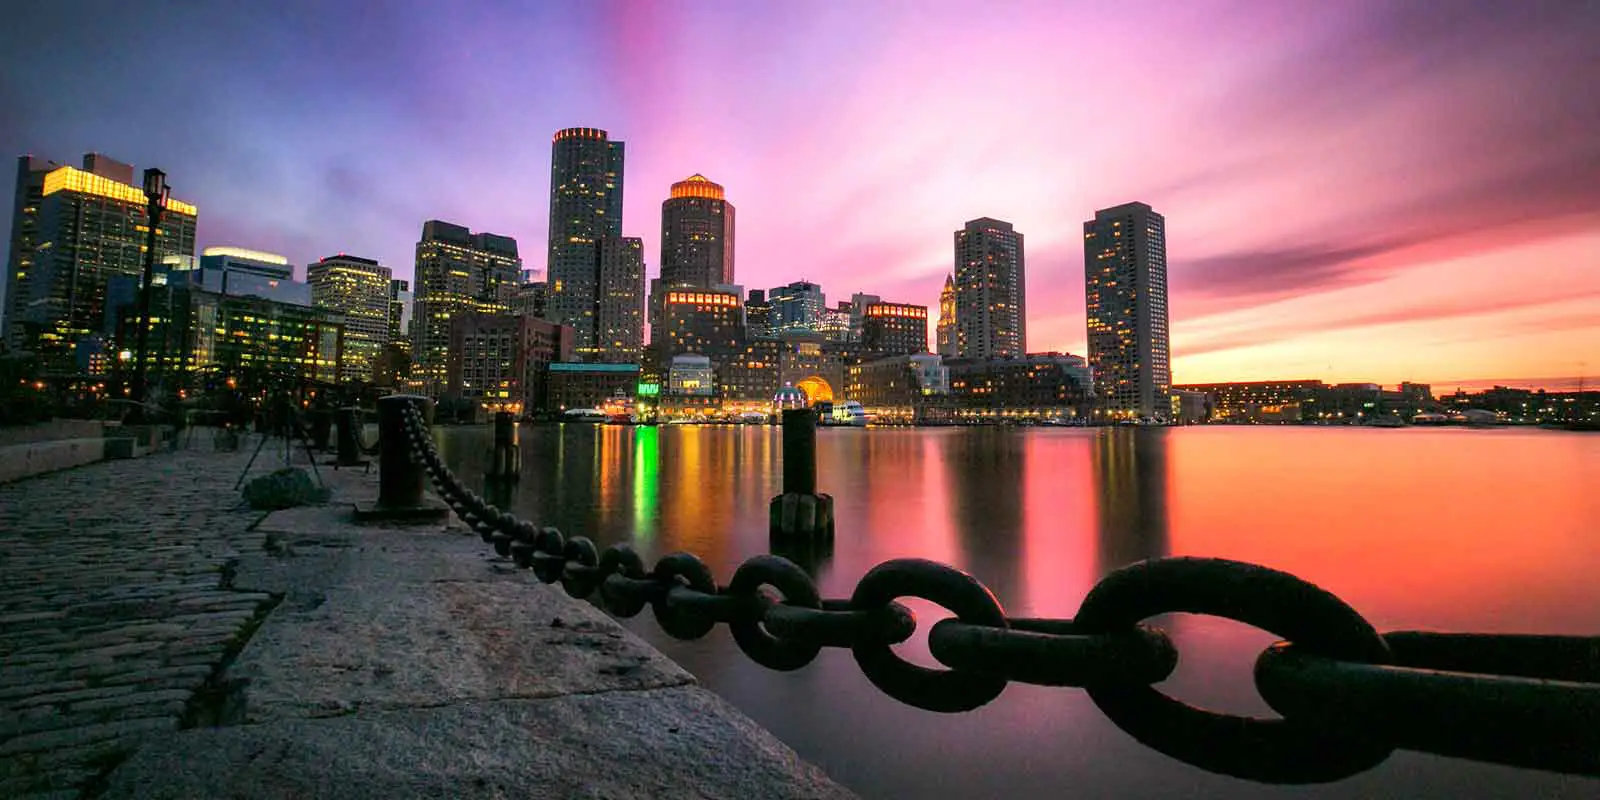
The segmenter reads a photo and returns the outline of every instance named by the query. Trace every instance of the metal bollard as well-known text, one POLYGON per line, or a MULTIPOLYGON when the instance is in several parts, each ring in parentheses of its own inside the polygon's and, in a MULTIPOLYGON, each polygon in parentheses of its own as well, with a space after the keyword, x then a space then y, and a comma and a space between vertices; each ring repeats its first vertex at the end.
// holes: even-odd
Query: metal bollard
POLYGON ((381 448, 379 455, 379 495, 374 505, 356 508, 356 520, 361 521, 378 521, 431 522, 444 520, 447 510, 443 506, 424 500, 423 494, 426 478, 424 466, 414 461, 409 447, 393 445, 408 441, 406 415, 406 409, 414 404, 421 412, 424 421, 431 424, 435 405, 428 397, 410 395, 391 395, 378 399, 380 441, 391 444, 381 448))
POLYGON ((362 425, 360 409, 347 407, 338 409, 337 456, 336 465, 340 467, 364 466, 366 462, 362 457, 359 433, 362 425))
POLYGON ((773 498, 769 506, 769 529, 775 543, 797 539, 819 542, 831 542, 834 530, 833 500, 830 495, 817 493, 816 446, 816 416, 811 409, 787 409, 782 412, 782 457, 783 493, 773 498))
POLYGON ((787 409, 782 412, 782 454, 783 494, 814 494, 816 490, 816 414, 810 409, 787 409))
POLYGON ((491 450, 488 473, 488 478, 515 479, 520 475, 520 458, 519 449, 516 443, 517 435, 516 419, 510 412, 496 412, 494 420, 494 443, 491 450))
POLYGON ((329 444, 333 426, 333 415, 330 409, 320 407, 311 410, 309 414, 311 447, 319 452, 327 452, 330 448, 329 444))

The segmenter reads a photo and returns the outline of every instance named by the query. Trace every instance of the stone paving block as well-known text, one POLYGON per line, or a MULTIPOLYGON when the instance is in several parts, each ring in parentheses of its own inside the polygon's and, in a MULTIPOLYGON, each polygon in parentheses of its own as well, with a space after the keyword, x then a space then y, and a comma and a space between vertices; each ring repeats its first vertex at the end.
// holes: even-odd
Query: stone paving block
POLYGON ((35 695, 11 704, 13 708, 25 708, 43 705, 53 705, 101 699, 135 691, 135 687, 129 685, 86 688, 35 695))
MULTIPOLYGON (((69 703, 68 710, 72 712, 95 712, 155 705, 169 705, 176 701, 180 707, 192 697, 193 692, 181 690, 164 690, 154 691, 144 690, 115 696, 69 703)), ((147 716, 143 712, 136 716, 147 716)))
POLYGON ((104 740, 177 729, 177 718, 137 718, 38 732, 12 738, 0 745, 0 756, 52 750, 104 740))
POLYGON ((105 798, 189 798, 193 797, 347 799, 410 797, 495 798, 649 798, 750 800, 854 797, 722 700, 704 689, 688 686, 644 691, 621 691, 538 700, 477 702, 434 708, 406 709, 328 719, 286 719, 263 725, 191 730, 154 740, 112 773, 105 798))

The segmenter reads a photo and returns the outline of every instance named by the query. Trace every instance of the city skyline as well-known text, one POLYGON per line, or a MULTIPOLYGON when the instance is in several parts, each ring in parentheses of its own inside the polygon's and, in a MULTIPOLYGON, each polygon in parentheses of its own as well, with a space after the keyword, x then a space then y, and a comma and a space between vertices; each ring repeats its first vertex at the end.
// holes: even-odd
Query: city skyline
POLYGON ((545 241, 549 161, 543 138, 570 126, 595 126, 630 144, 625 211, 647 254, 658 252, 659 203, 672 183, 696 172, 714 176, 740 204, 741 284, 772 287, 808 277, 836 297, 862 291, 934 307, 948 267, 948 230, 979 215, 1006 219, 1029 236, 1029 349, 1085 352, 1080 221, 1095 209, 1139 199, 1168 217, 1174 382, 1306 378, 1394 383, 1415 379, 1447 389, 1462 381, 1543 382, 1594 371, 1600 346, 1600 191, 1579 166, 1600 161, 1596 109, 1572 101, 1599 77, 1584 55, 1600 13, 1576 4, 1491 8, 1465 4, 1448 18, 1367 6, 1119 10, 1113 27, 1095 6, 1019 7, 1000 22, 953 26, 952 6, 889 4, 857 16, 842 4, 760 9, 706 5, 673 14, 595 4, 505 16, 469 8, 456 21, 377 10, 359 24, 373 44, 408 41, 423 31, 491 53, 504 36, 548 40, 549 54, 428 61, 384 56, 356 65, 290 65, 270 56, 290 37, 336 36, 355 23, 343 11, 259 9, 228 19, 209 9, 179 9, 199 37, 236 41, 240 56, 196 78, 176 59, 153 70, 184 70, 189 114, 138 102, 129 80, 81 81, 111 63, 143 64, 147 10, 26 8, 0 43, 18 66, 5 70, 0 147, 69 162, 89 150, 167 171, 176 195, 205 208, 199 245, 236 245, 286 254, 300 268, 334 252, 366 253, 408 279, 417 225, 441 217, 534 243, 545 241), (1064 30, 1142 30, 1141 47, 1165 53, 1126 81, 1129 91, 1164 92, 1161 106, 1085 133, 1101 87, 1072 78, 1131 40, 1122 35, 1085 37, 1081 48, 1047 48, 1064 30), (956 130, 934 122, 943 110, 1000 85, 1012 111, 956 130), (599 42, 623 49, 598 80, 558 86, 577 51, 599 42), (452 116, 417 114, 435 103, 424 89, 457 83, 472 97, 550 97, 526 104, 451 100, 452 116), (67 65, 39 50, 42 42, 94 44, 98 58, 67 65), (958 35, 985 56, 947 65, 928 55, 958 35), (349 122, 342 137, 315 136, 314 119, 349 122), (714 52, 721 70, 699 69, 714 52))

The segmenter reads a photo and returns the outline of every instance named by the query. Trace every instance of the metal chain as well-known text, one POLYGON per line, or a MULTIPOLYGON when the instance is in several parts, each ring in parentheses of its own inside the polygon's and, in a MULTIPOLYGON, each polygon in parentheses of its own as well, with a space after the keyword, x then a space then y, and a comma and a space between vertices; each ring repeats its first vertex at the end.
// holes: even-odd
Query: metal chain
POLYGON ((599 550, 591 540, 524 521, 489 504, 462 484, 442 461, 420 410, 411 405, 405 414, 410 450, 457 516, 500 554, 578 599, 597 595, 607 612, 630 618, 650 606, 660 627, 675 639, 697 639, 726 623, 741 652, 773 670, 796 670, 812 662, 824 648, 848 648, 868 680, 894 699, 930 711, 957 712, 979 708, 999 696, 1010 682, 1085 688, 1096 705, 1123 730, 1158 751, 1213 772, 1269 783, 1312 783, 1338 780, 1374 767, 1397 748, 1560 772, 1600 776, 1600 637, 1583 637, 1379 632, 1335 595, 1289 574, 1252 564, 1218 559, 1162 558, 1117 569, 1095 584, 1073 619, 1008 618, 992 593, 974 577, 954 567, 921 559, 892 559, 867 572, 849 599, 822 599, 813 578, 788 559, 766 554, 744 561, 727 585, 718 585, 702 559, 682 551, 665 556, 649 569, 627 544, 599 550), (1150 685, 1165 680, 1177 665, 1177 651, 1166 633, 1141 621, 1170 612, 1209 614, 1253 625, 1284 638, 1261 654, 1254 669, 1257 689, 1281 718, 1240 717, 1203 710, 1166 696, 1150 685), (897 598, 922 597, 955 613, 928 631, 930 653, 948 669, 931 669, 903 661, 892 648, 915 633, 916 618, 897 598))

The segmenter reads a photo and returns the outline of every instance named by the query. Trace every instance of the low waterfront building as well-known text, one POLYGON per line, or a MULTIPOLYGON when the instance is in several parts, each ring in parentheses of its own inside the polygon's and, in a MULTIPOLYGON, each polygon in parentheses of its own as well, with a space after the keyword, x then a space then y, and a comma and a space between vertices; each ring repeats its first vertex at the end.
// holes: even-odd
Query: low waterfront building
POLYGON ((555 413, 578 408, 599 408, 613 398, 622 397, 632 398, 636 394, 641 369, 638 364, 588 363, 559 362, 548 365, 544 409, 555 413))
POLYGON ((548 365, 571 359, 573 347, 571 329, 552 322, 517 314, 469 313, 453 318, 447 365, 447 398, 471 402, 487 413, 503 411, 519 414, 536 406, 544 386, 548 365))
POLYGON ((949 370, 950 392, 956 418, 965 421, 984 421, 1071 418, 1087 416, 1094 399, 1092 374, 1084 357, 1060 353, 1036 353, 1021 356, 980 359, 946 359, 944 365, 949 370))
POLYGON ((1302 415, 1302 406, 1329 387, 1320 380, 1278 380, 1179 385, 1172 387, 1174 391, 1204 394, 1211 398, 1211 422, 1299 422, 1302 415))
POLYGON ((922 353, 890 356, 849 366, 845 397, 860 403, 868 414, 879 421, 908 423, 930 421, 930 417, 944 417, 949 407, 950 375, 940 355, 922 353))
POLYGON ((712 362, 707 356, 695 354, 680 354, 672 357, 667 368, 667 387, 660 400, 661 412, 669 416, 702 416, 716 412, 719 408, 716 375, 712 362))
POLYGON ((759 411, 769 408, 774 395, 781 386, 781 362, 785 344, 780 339, 763 337, 747 339, 737 354, 722 365, 718 372, 718 380, 723 410, 730 412, 759 411))

